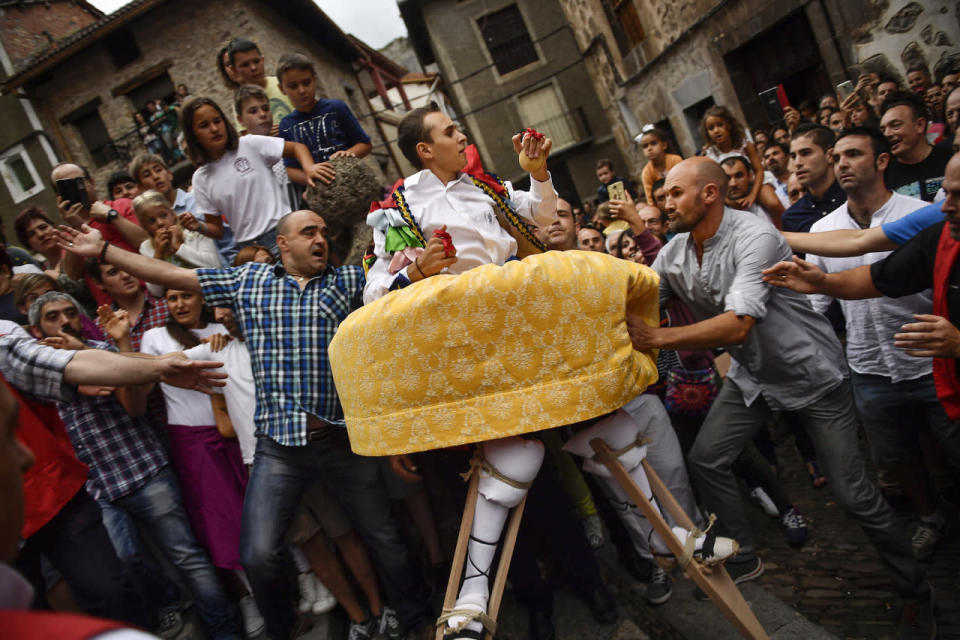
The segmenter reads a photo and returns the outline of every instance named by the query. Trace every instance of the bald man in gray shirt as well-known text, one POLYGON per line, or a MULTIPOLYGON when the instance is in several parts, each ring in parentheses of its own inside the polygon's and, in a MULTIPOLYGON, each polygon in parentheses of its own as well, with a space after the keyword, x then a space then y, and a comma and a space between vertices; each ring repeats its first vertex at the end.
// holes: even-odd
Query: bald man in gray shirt
POLYGON ((734 362, 690 452, 688 462, 704 506, 717 513, 720 525, 741 544, 741 555, 726 562, 735 583, 753 579, 764 572, 730 465, 775 409, 798 413, 816 445, 819 460, 838 502, 863 527, 890 571, 895 588, 908 605, 911 625, 917 626, 917 611, 932 626, 932 594, 923 569, 913 556, 910 544, 891 508, 866 476, 857 438, 857 426, 843 352, 826 318, 815 312, 804 296, 765 285, 760 271, 792 255, 788 246, 777 230, 748 214, 724 207, 727 179, 720 166, 708 158, 689 158, 671 170, 665 182, 670 230, 678 234, 663 249, 652 267, 661 275, 661 302, 676 295, 697 315, 698 323, 676 328, 654 328, 627 316, 634 348, 703 349, 726 347, 734 362))

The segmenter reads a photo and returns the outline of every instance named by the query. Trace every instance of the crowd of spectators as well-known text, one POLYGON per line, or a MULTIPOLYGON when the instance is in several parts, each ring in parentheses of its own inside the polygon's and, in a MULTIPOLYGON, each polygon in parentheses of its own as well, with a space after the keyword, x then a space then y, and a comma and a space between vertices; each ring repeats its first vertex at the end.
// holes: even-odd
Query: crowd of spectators
MULTIPOLYGON (((271 76, 255 42, 235 38, 217 54, 220 77, 236 94, 228 106, 178 87, 175 105, 156 100, 133 117, 147 150, 110 178, 102 194, 85 166, 64 162, 52 170, 59 212, 25 209, 14 223, 19 247, 0 247, 0 415, 6 448, 10 417, 19 410, 19 438, 37 457, 26 476, 19 554, 0 552, 33 586, 21 603, 44 608, 49 589, 62 578, 82 611, 176 638, 192 606, 210 638, 292 637, 311 616, 342 606, 350 640, 434 636, 429 591, 445 588, 449 566, 435 521, 430 478, 449 478, 467 459, 451 450, 415 459, 425 474, 403 473, 402 464, 351 453, 325 348, 342 320, 364 302, 452 267, 459 260, 434 241, 396 270, 380 237, 380 260, 368 272, 329 252, 327 220, 302 206, 304 187, 336 180, 335 158, 368 156, 372 142, 345 103, 319 96, 312 60, 296 52, 281 56, 271 76), (212 382, 186 361, 221 361, 229 377, 221 391, 208 396, 212 382), (178 188, 171 167, 186 158, 196 166, 189 189, 178 188)), ((952 516, 944 501, 956 494, 955 476, 932 471, 960 466, 959 333, 949 320, 954 303, 952 263, 940 264, 960 215, 960 161, 953 160, 960 121, 958 71, 934 80, 920 67, 908 70, 906 81, 865 73, 847 98, 830 95, 789 108, 772 128, 746 128, 726 106, 711 106, 700 123, 705 146, 685 161, 665 131, 647 125, 635 139, 647 161, 635 182, 608 159, 597 159, 595 198, 560 193, 553 211, 532 214, 536 239, 550 251, 589 250, 652 267, 661 277, 661 328, 628 323, 636 349, 658 348, 661 379, 624 412, 647 417, 665 451, 661 463, 685 506, 719 516, 716 527, 741 545, 726 567, 737 584, 763 574, 740 492, 779 522, 790 545, 804 546, 810 527, 782 485, 767 423, 776 419, 793 438, 814 488, 825 487, 868 534, 904 603, 903 638, 932 637, 934 596, 924 572, 952 516), (920 523, 910 537, 901 531, 885 497, 904 494, 920 523), (863 428, 882 491, 865 474, 857 438, 863 428)), ((647 602, 660 605, 672 596, 672 575, 654 560, 658 549, 617 492, 584 472, 562 448, 569 429, 539 435, 552 453, 530 495, 531 523, 519 546, 527 556, 510 570, 514 590, 529 609, 531 638, 553 638, 553 594, 534 561, 539 554, 562 566, 599 623, 619 616, 591 553, 611 539, 625 568, 647 585, 647 602)), ((421 176, 406 186, 408 197, 433 215, 460 176, 463 134, 429 108, 416 113, 409 156, 415 165, 451 168, 434 186, 421 176)), ((535 173, 531 193, 509 190, 518 207, 552 202, 550 177, 535 173)), ((455 225, 420 221, 449 231, 465 265, 473 237, 455 225)), ((3 449, 16 469, 30 467, 27 453, 3 449)), ((491 251, 501 264, 517 252, 509 242, 491 251)), ((0 564, 0 587, 16 581, 0 564)))

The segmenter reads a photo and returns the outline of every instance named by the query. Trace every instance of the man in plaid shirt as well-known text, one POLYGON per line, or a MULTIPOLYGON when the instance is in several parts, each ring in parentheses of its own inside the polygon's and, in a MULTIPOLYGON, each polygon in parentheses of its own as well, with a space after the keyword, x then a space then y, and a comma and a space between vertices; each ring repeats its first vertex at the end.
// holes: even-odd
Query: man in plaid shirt
MULTIPOLYGON (((212 638, 239 638, 232 606, 226 596, 204 549, 195 539, 179 494, 175 474, 170 468, 165 446, 158 432, 144 416, 149 385, 104 390, 100 395, 80 395, 71 402, 58 402, 58 409, 78 457, 90 467, 87 490, 93 498, 108 502, 145 527, 174 565, 180 570, 195 596, 198 611, 212 638)), ((81 338, 80 310, 72 296, 59 292, 49 292, 38 297, 29 310, 31 322, 47 338, 59 338, 63 349, 85 349, 117 350, 103 342, 85 341, 81 338)), ((113 333, 130 333, 129 320, 114 319, 121 328, 113 333)))
MULTIPOLYGON (((357 456, 351 452, 326 350, 340 322, 361 303, 365 279, 361 266, 334 268, 328 265, 327 227, 322 217, 311 211, 296 211, 281 219, 277 228, 281 265, 249 263, 234 268, 191 270, 112 247, 93 229, 61 231, 61 246, 83 257, 96 257, 142 279, 176 289, 202 293, 208 305, 231 308, 246 339, 257 384, 257 451, 244 505, 241 557, 270 636, 289 637, 294 626, 293 593, 284 570, 284 537, 307 484, 319 479, 346 509, 373 552, 389 599, 405 628, 417 628, 418 635, 433 637, 431 615, 419 571, 414 568, 390 511, 390 505, 375 459, 357 456)), ((404 629, 383 629, 389 637, 402 637, 404 629)))

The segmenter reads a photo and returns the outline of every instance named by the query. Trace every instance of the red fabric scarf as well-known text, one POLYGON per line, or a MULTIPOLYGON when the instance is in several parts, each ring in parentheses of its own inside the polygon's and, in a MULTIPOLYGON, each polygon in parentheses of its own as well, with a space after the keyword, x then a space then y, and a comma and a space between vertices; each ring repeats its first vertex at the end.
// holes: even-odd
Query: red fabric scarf
MULTIPOLYGON (((950 224, 944 224, 936 252, 933 277, 933 313, 954 322, 958 319, 950 318, 948 303, 948 291, 950 275, 960 251, 960 243, 950 238, 950 224)), ((956 360, 951 358, 933 358, 933 373, 938 397, 950 419, 955 420, 960 419, 960 377, 957 372, 956 360)))
POLYGON ((3 637, 8 640, 86 640, 107 632, 131 627, 123 623, 77 614, 33 611, 2 611, 0 615, 0 626, 3 630, 3 637))

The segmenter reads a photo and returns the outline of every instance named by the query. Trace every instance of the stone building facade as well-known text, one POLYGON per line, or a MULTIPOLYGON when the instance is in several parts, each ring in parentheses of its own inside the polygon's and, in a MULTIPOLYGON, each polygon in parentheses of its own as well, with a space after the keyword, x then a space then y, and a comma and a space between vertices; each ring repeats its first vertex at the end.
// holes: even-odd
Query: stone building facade
POLYGON ((495 2, 427 0, 400 0, 399 5, 413 46, 423 67, 436 63, 456 112, 454 116, 481 153, 485 168, 521 185, 530 178, 519 168, 510 138, 521 129, 532 125, 554 139, 555 151, 551 154, 550 169, 558 192, 582 198, 594 197, 597 187, 595 164, 599 158, 610 158, 619 172, 624 168, 624 161, 610 131, 610 126, 578 44, 556 0, 503 0, 495 2))
POLYGON ((230 116, 233 112, 232 90, 222 84, 215 65, 217 52, 232 38, 241 37, 256 41, 264 55, 268 76, 274 73, 280 56, 296 50, 309 56, 316 65, 319 94, 346 101, 372 139, 374 150, 369 161, 387 186, 400 174, 375 126, 354 65, 358 51, 344 33, 310 0, 292 0, 282 3, 253 0, 220 0, 216 2, 193 2, 186 0, 137 0, 22 62, 4 82, 5 91, 20 91, 32 101, 61 158, 90 167, 103 196, 108 175, 124 167, 131 157, 144 149, 131 116, 146 100, 163 96, 177 84, 184 83, 192 95, 208 95, 218 102, 230 116))
MULTIPOLYGON (((55 142, 45 130, 34 104, 22 92, 16 91, 0 97, 0 121, 4 126, 0 128, 0 218, 8 235, 7 241, 17 243, 13 231, 13 219, 19 211, 32 206, 37 206, 49 211, 56 211, 56 198, 47 180, 50 170, 59 160, 55 142)), ((57 41, 104 18, 102 12, 81 0, 61 0, 46 2, 27 1, 4 3, 0 11, 0 78, 6 79, 27 59, 50 46, 51 41, 57 41)))
POLYGON ((682 3, 653 0, 558 0, 570 24, 618 143, 635 175, 646 161, 633 139, 648 122, 669 131, 683 155, 692 155, 704 142, 698 130, 703 112, 714 103, 727 106, 749 127, 764 127, 774 124, 767 119, 757 94, 782 83, 793 105, 804 99, 815 100, 845 80, 856 81, 861 69, 887 71, 903 77, 910 61, 920 59, 937 71, 955 60, 960 47, 960 5, 942 0, 694 0, 682 3))

